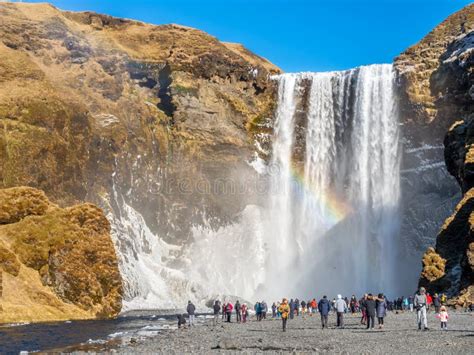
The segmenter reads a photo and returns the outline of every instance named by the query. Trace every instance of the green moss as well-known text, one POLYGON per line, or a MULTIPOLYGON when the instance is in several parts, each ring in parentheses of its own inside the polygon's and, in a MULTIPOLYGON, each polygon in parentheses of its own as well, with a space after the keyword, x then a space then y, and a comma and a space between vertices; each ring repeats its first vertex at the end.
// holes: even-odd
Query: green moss
POLYGON ((172 93, 178 95, 188 95, 196 97, 198 97, 198 89, 194 87, 191 87, 179 85, 175 84, 176 85, 172 85, 171 90, 172 88, 172 93))

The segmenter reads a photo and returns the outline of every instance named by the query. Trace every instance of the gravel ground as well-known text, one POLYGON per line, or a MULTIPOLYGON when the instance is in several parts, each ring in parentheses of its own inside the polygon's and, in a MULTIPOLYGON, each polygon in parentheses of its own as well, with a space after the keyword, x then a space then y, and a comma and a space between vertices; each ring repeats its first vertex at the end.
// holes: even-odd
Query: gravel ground
POLYGON ((389 313, 385 320, 385 329, 366 330, 359 322, 359 316, 345 315, 345 329, 335 329, 335 315, 331 314, 329 320, 329 329, 321 330, 319 315, 299 317, 289 321, 287 332, 281 332, 281 320, 269 319, 259 322, 253 320, 247 324, 221 323, 214 328, 209 321, 204 324, 189 328, 162 332, 153 338, 132 340, 134 343, 119 346, 115 350, 122 353, 155 353, 172 354, 195 353, 203 354, 216 353, 235 353, 256 354, 264 352, 301 354, 299 353, 362 353, 366 354, 379 353, 415 353, 419 354, 432 353, 457 353, 474 354, 474 313, 459 313, 451 311, 447 332, 439 329, 440 324, 431 311, 428 315, 429 331, 418 331, 416 323, 416 314, 407 312, 401 314, 389 313))

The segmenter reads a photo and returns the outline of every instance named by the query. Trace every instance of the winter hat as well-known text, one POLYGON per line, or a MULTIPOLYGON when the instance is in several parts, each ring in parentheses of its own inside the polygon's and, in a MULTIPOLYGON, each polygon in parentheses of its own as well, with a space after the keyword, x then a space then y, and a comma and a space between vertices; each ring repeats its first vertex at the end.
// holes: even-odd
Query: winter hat
POLYGON ((338 299, 342 299, 342 297, 339 293, 337 296, 338 299))

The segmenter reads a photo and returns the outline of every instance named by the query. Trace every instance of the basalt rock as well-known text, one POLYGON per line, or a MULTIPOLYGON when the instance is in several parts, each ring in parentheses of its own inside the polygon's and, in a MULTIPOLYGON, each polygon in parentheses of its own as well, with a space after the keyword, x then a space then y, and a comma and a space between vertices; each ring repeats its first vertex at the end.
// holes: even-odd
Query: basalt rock
POLYGON ((434 244, 437 235, 444 220, 449 217, 462 196, 456 178, 460 183, 458 157, 464 156, 464 144, 452 135, 461 129, 460 127, 445 140, 446 133, 454 123, 468 117, 470 102, 470 85, 471 75, 470 50, 474 25, 474 5, 471 4, 446 19, 418 43, 409 48, 395 59, 394 65, 398 78, 397 86, 399 97, 400 116, 403 145, 403 153, 401 171, 401 189, 402 193, 401 206, 402 218, 401 233, 408 257, 403 263, 409 265, 410 270, 419 268, 419 263, 414 264, 412 260, 420 260, 425 250, 434 244))
POLYGON ((110 234, 110 225, 102 210, 91 204, 82 204, 66 208, 61 208, 49 202, 43 192, 32 188, 20 187, 0 190, 0 204, 4 213, 16 217, 0 225, 0 272, 2 272, 2 286, 0 323, 9 322, 42 321, 73 319, 108 318, 116 316, 120 312, 122 303, 122 281, 114 248, 110 234), (30 208, 35 205, 40 206, 42 210, 30 208))
MULTIPOLYGON (((427 252, 423 260, 424 267, 419 284, 424 285, 432 292, 444 292, 454 298, 454 303, 467 305, 474 303, 473 287, 474 283, 474 263, 473 259, 474 239, 473 233, 474 211, 474 178, 473 174, 474 154, 474 76, 473 72, 474 56, 474 33, 472 29, 474 7, 470 5, 460 12, 450 17, 454 26, 460 29, 459 33, 450 32, 452 36, 448 36, 444 52, 439 56, 437 66, 432 69, 429 81, 430 92, 433 99, 434 114, 433 119, 437 127, 447 128, 447 132, 444 138, 444 157, 447 170, 458 181, 463 197, 457 205, 453 214, 447 218, 437 237, 435 249, 427 252), (439 256, 438 261, 445 259, 445 263, 435 262, 430 266, 424 262, 435 255, 439 256)), ((445 28, 449 27, 445 21, 445 28)))

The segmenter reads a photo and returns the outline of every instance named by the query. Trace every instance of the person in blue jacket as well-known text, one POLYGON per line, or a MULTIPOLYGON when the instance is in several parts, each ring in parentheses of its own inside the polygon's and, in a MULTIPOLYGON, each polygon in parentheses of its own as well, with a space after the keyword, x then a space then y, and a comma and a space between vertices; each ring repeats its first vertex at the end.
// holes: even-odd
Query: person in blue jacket
POLYGON ((319 302, 318 305, 318 309, 320 313, 321 317, 322 330, 323 329, 327 328, 328 319, 328 315, 331 309, 331 305, 327 298, 326 294, 319 302))

